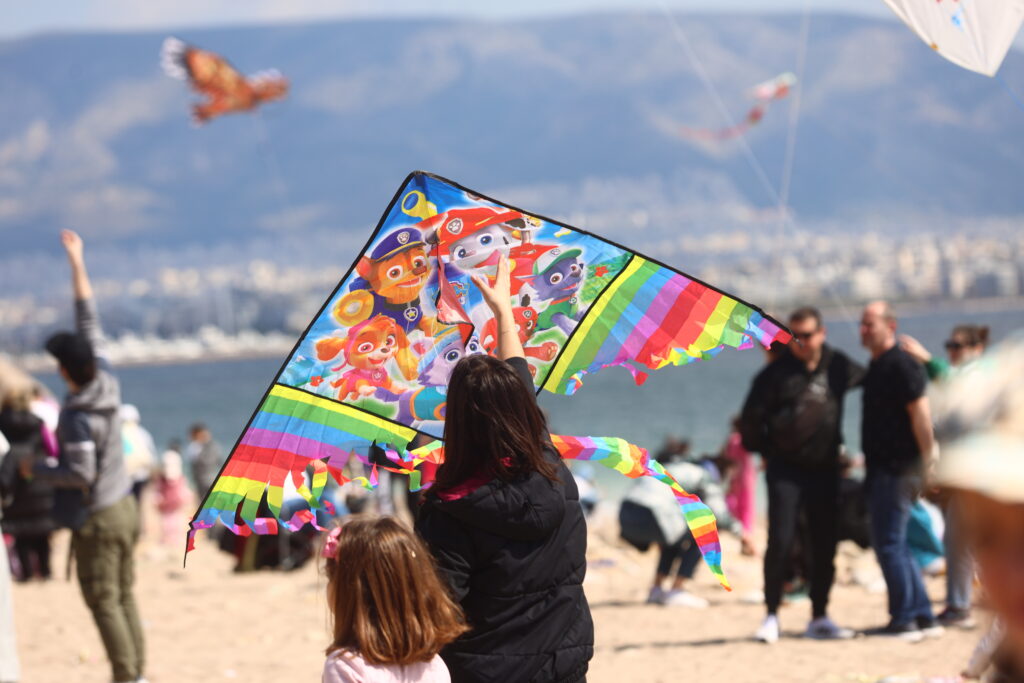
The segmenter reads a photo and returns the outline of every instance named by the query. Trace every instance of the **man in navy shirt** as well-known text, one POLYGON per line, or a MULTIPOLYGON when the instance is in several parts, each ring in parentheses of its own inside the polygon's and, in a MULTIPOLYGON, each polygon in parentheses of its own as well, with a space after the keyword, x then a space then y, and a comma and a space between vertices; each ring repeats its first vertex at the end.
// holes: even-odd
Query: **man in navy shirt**
POLYGON ((889 601, 890 622, 887 626, 871 630, 868 634, 892 636, 917 642, 926 636, 941 635, 942 629, 934 618, 921 573, 909 550, 906 531, 911 507, 926 485, 932 468, 933 438, 929 404, 925 392, 927 381, 923 368, 896 343, 897 321, 890 306, 884 302, 872 302, 865 307, 860 324, 861 341, 872 357, 863 385, 862 447, 865 455, 867 474, 865 485, 871 522, 872 542, 887 585, 889 601))

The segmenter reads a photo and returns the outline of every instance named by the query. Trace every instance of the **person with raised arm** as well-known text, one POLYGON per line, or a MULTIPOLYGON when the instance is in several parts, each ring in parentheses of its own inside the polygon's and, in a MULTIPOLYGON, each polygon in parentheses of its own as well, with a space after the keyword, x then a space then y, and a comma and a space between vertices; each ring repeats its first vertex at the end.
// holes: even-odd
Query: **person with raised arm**
POLYGON ((59 332, 48 339, 44 348, 55 358, 68 391, 58 419, 57 434, 59 449, 56 467, 40 462, 30 466, 29 475, 44 478, 55 487, 54 517, 58 523, 72 530, 72 545, 81 591, 100 633, 111 667, 114 682, 142 681, 144 661, 143 632, 133 593, 133 551, 139 535, 139 515, 124 461, 119 412, 121 404, 120 385, 112 371, 84 259, 82 239, 74 231, 64 230, 60 236, 71 268, 76 324, 75 332, 59 332))

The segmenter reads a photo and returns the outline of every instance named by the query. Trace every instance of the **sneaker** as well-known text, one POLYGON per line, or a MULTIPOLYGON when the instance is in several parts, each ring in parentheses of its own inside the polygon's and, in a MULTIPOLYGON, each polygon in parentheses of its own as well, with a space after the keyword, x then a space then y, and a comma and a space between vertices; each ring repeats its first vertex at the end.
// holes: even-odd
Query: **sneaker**
POLYGON ((947 607, 944 611, 937 616, 937 621, 945 627, 954 627, 966 630, 974 629, 977 625, 976 621, 969 610, 951 607, 947 607))
POLYGON ((774 644, 779 640, 780 630, 779 622, 777 616, 773 615, 768 615, 756 632, 754 636, 756 640, 769 644, 774 644))
POLYGON ((901 624, 897 624, 890 622, 887 626, 869 629, 864 632, 865 635, 870 636, 886 637, 897 638, 906 642, 915 643, 920 642, 924 639, 924 635, 915 622, 909 622, 901 624))
POLYGON ((666 592, 659 586, 653 586, 650 591, 646 601, 647 604, 663 604, 666 594, 666 592))
POLYGON ((851 629, 840 627, 833 622, 828 616, 813 619, 809 624, 804 636, 811 639, 826 640, 837 640, 850 639, 855 637, 855 632, 851 629))
POLYGON ((671 590, 665 593, 662 603, 666 606, 688 607, 690 608, 703 609, 709 606, 708 601, 685 590, 671 590))
POLYGON ((938 621, 935 617, 917 617, 916 624, 920 630, 924 637, 933 638, 941 637, 945 633, 945 629, 938 621))

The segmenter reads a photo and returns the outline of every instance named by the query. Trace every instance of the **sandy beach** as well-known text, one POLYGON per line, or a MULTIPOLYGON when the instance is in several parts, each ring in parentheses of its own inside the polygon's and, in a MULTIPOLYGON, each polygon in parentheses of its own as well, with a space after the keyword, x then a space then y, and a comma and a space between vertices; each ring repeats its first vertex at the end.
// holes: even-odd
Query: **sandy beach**
MULTIPOLYGON (((785 637, 773 647, 749 640, 763 614, 762 606, 749 602, 761 585, 759 560, 740 556, 736 539, 725 537, 726 569, 735 590, 722 591, 706 569, 699 570, 693 591, 712 602, 709 609, 669 608, 643 604, 657 552, 638 553, 614 539, 615 526, 606 521, 591 524, 587 592, 596 624, 596 649, 587 680, 596 683, 630 681, 827 682, 868 682, 900 674, 902 680, 955 675, 964 664, 981 632, 949 631, 942 637, 916 644, 865 638, 844 642, 816 642, 799 638, 809 615, 809 602, 786 605, 780 614, 785 637)), ((147 678, 154 683, 185 681, 319 681, 327 635, 323 576, 313 563, 292 573, 266 571, 241 575, 232 574, 233 560, 209 543, 200 542, 182 570, 180 548, 163 548, 145 538, 137 552, 137 593, 146 630, 148 655, 147 678)), ((59 578, 14 586, 16 625, 24 682, 80 681, 86 683, 109 682, 109 671, 98 635, 74 581, 63 580, 68 535, 56 535, 54 562, 59 578)), ((885 593, 870 591, 852 580, 869 583, 879 575, 871 556, 845 544, 841 549, 831 611, 836 621, 857 629, 880 625, 885 619, 885 593)), ((928 586, 934 600, 945 594, 942 579, 931 579, 928 586)))

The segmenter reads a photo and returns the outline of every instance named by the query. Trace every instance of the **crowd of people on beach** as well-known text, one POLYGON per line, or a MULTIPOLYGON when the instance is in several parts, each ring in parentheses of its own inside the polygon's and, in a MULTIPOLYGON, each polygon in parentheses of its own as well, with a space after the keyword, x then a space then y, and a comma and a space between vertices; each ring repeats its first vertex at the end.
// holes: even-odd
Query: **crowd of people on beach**
MULTIPOLYGON (((978 568, 973 550, 980 538, 971 535, 969 500, 952 486, 941 486, 928 383, 944 385, 946 408, 968 398, 957 393, 956 379, 987 363, 988 327, 966 324, 955 326, 945 344, 948 360, 935 357, 914 337, 898 334, 898 320, 887 302, 872 302, 865 307, 860 321, 860 340, 872 358, 866 368, 826 342, 827 330, 820 312, 812 307, 797 308, 787 320, 795 341, 786 347, 767 349, 765 366, 755 377, 741 411, 719 455, 693 457, 686 443, 671 437, 656 457, 690 490, 699 494, 715 513, 721 528, 739 534, 743 554, 756 554, 751 533, 754 526, 756 469, 750 455, 760 453, 767 491, 767 544, 763 559, 763 600, 767 614, 753 638, 769 645, 780 640, 779 607, 805 584, 812 609, 805 638, 839 641, 865 635, 914 642, 943 636, 946 628, 975 629, 973 592, 978 568), (837 544, 844 539, 874 550, 888 596, 888 621, 860 633, 833 622, 828 613, 829 594, 834 582, 837 544), (845 394, 856 387, 862 389, 861 458, 850 457, 842 431, 845 394), (926 571, 946 575, 945 609, 935 615, 922 578, 926 571)), ((626 496, 618 514, 623 539, 643 550, 653 542, 660 547, 660 558, 648 601, 668 606, 707 607, 706 601, 684 590, 701 558, 677 508, 646 482, 637 482, 626 496), (662 585, 671 574, 675 577, 668 592, 662 585)), ((980 676, 999 655, 1004 626, 998 619, 981 638, 977 649, 961 673, 971 678, 980 676)), ((1020 484, 1024 458, 1019 441, 992 466, 993 482, 1005 475, 1020 484)), ((1018 519, 1016 536, 1008 534, 1003 552, 1016 554, 1018 572, 1024 571, 1024 519, 1018 519)), ((1008 609, 1020 609, 1023 593, 1016 592, 1008 609)), ((1016 490, 1009 502, 1024 501, 1024 488, 1016 490)), ((1019 680, 1019 669, 999 680, 1019 680)), ((1006 407, 991 412, 1002 417, 1006 407)))
MULTIPOLYGON (((861 635, 833 620, 828 610, 838 542, 848 539, 874 551, 889 596, 886 622, 862 635, 914 642, 943 635, 945 628, 975 628, 976 576, 995 616, 962 674, 994 681, 1024 681, 1024 394, 1018 383, 1024 360, 1021 340, 988 352, 988 329, 971 325, 956 326, 946 344, 948 362, 935 358, 918 340, 899 334, 897 318, 887 302, 873 302, 863 309, 859 335, 872 360, 865 366, 827 343, 827 328, 818 309, 799 307, 787 319, 795 341, 770 350, 718 454, 698 457, 684 439, 670 439, 655 456, 687 491, 699 495, 717 516, 719 529, 737 534, 743 555, 758 555, 758 453, 767 486, 767 545, 763 551, 765 617, 752 637, 769 645, 780 640, 779 606, 803 584, 808 588, 811 612, 806 638, 844 640, 861 635), (845 395, 862 388, 861 460, 848 455, 842 430, 845 395), (935 615, 921 575, 942 554, 946 580, 946 608, 935 615), (943 390, 934 407, 929 383, 943 390)), ((508 262, 502 258, 494 281, 473 279, 496 320, 497 354, 467 356, 455 366, 447 391, 444 459, 429 490, 407 498, 412 525, 398 516, 387 485, 372 515, 361 496, 338 500, 344 519, 322 537, 312 530, 270 539, 222 534, 219 545, 236 557, 238 572, 272 566, 289 570, 319 556, 326 568, 331 627, 323 673, 324 681, 584 681, 593 655, 594 628, 583 586, 587 565, 587 516, 595 504, 593 481, 568 468, 550 443, 512 311, 508 262)), ((102 638, 114 681, 145 681, 145 638, 134 596, 134 552, 145 526, 140 501, 149 495, 159 516, 157 538, 168 546, 181 543, 193 500, 211 489, 226 455, 203 423, 192 426, 187 447, 175 441, 159 454, 137 408, 122 401, 118 380, 103 350, 105 344, 79 236, 67 230, 61 236, 71 269, 76 330, 56 334, 46 341, 68 393, 60 404, 40 384, 8 363, 0 364, 0 493, 5 541, 0 547, 0 682, 19 680, 9 569, 20 582, 51 577, 50 536, 58 527, 71 530, 70 549, 82 595, 102 638)), ((706 609, 709 602, 688 588, 702 554, 669 487, 643 476, 629 488, 619 507, 621 538, 640 551, 656 545, 660 554, 646 602, 667 607, 706 609)))

